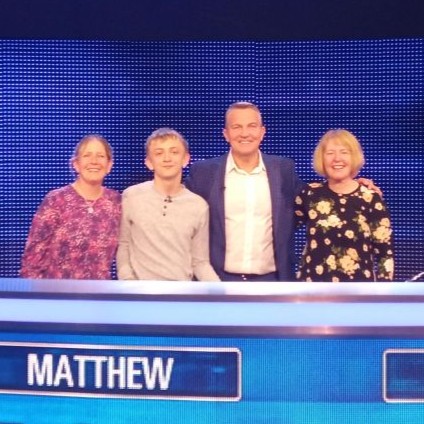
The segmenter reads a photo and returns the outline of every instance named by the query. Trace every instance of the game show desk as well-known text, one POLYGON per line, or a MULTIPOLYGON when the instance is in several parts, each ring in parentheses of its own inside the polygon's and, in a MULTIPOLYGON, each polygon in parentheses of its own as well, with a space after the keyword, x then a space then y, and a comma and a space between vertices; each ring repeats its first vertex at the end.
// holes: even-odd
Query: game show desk
POLYGON ((63 424, 156 423, 198 424, 215 423, 301 423, 424 423, 424 283, 365 284, 235 283, 91 281, 71 281, 0 279, 0 423, 28 424, 59 423, 63 424))

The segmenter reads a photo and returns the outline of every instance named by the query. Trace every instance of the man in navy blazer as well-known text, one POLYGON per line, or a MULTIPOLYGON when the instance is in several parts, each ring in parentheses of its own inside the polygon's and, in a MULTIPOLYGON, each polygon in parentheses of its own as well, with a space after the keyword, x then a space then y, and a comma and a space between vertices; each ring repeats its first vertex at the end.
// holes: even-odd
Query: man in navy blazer
POLYGON ((222 281, 295 281, 294 271, 296 262, 294 250, 294 199, 303 186, 295 171, 294 163, 291 159, 261 153, 259 148, 266 131, 263 125, 261 114, 256 105, 246 102, 233 103, 227 110, 223 134, 230 146, 230 151, 223 156, 197 162, 191 165, 190 174, 185 183, 188 189, 203 197, 208 202, 210 209, 210 257, 212 265, 222 281))

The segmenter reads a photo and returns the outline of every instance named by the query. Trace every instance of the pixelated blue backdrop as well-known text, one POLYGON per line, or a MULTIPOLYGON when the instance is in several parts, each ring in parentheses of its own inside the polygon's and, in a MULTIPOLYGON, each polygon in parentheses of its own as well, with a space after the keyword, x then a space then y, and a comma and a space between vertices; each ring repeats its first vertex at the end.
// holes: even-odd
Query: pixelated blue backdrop
MULTIPOLYGON (((68 163, 73 147, 83 135, 94 132, 103 134, 113 145, 116 157, 114 169, 106 184, 119 190, 152 177, 143 164, 143 143, 150 132, 161 126, 171 126, 182 132, 191 144, 192 162, 221 154, 228 149, 221 133, 224 111, 234 101, 245 100, 257 103, 262 110, 267 131, 262 151, 291 157, 296 161, 298 173, 307 182, 317 178, 311 167, 312 151, 320 136, 329 128, 343 127, 355 132, 364 147, 367 162, 360 175, 373 179, 382 189, 392 215, 396 252, 396 280, 403 282, 424 269, 423 169, 424 111, 424 42, 422 38, 399 39, 303 41, 149 41, 63 40, 4 39, 0 41, 1 80, 0 183, 1 188, 0 277, 18 276, 20 259, 33 214, 47 191, 73 181, 68 163)), ((299 251, 302 241, 301 234, 297 241, 299 251)))

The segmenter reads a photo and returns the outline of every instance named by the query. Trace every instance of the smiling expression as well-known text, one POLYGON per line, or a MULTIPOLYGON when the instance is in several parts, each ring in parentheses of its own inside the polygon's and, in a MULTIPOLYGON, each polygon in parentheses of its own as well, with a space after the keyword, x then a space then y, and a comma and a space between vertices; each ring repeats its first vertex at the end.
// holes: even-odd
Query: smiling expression
POLYGON ((258 153, 259 147, 265 135, 265 127, 263 126, 261 116, 259 112, 251 108, 236 109, 229 110, 226 120, 226 125, 223 131, 224 137, 231 147, 232 154, 236 157, 243 157, 256 156, 258 153))
POLYGON ((110 172, 113 163, 107 152, 105 147, 102 142, 94 138, 89 140, 86 144, 82 146, 77 156, 73 161, 73 166, 78 175, 78 178, 90 184, 95 184, 102 183, 106 175, 110 172))
POLYGON ((155 177, 164 180, 172 180, 176 178, 181 178, 182 170, 189 162, 189 154, 182 142, 178 138, 169 136, 163 139, 152 140, 148 150, 148 154, 145 161, 146 166, 155 173, 155 177))
POLYGON ((326 175, 329 181, 338 182, 346 182, 352 180, 355 175, 355 171, 352 165, 352 153, 349 147, 346 146, 335 138, 329 140, 326 144, 323 153, 323 164, 326 175))

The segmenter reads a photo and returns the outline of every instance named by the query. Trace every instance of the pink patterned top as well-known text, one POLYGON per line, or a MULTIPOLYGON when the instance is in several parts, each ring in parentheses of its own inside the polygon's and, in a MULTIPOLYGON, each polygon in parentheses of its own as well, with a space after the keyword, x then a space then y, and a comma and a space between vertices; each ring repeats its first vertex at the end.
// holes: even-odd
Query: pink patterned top
POLYGON ((21 277, 30 278, 75 279, 111 279, 111 266, 114 259, 118 243, 121 208, 120 194, 114 190, 105 188, 102 196, 94 202, 88 202, 80 195, 69 185, 49 192, 37 210, 32 223, 22 260, 21 277))

